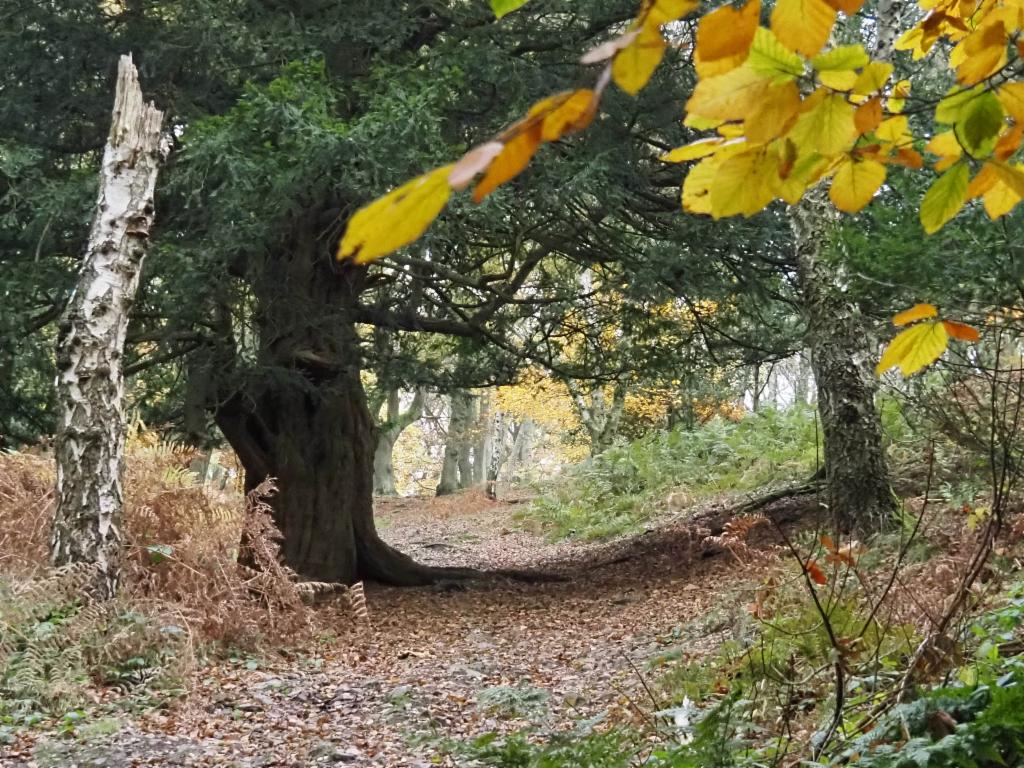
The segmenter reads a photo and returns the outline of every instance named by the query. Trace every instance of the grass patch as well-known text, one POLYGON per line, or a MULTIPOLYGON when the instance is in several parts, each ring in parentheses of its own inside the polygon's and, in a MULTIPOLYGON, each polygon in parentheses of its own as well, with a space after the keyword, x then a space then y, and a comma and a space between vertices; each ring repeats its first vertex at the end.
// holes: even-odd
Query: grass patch
POLYGON ((794 408, 784 411, 766 410, 734 422, 717 417, 697 428, 654 433, 631 443, 615 445, 596 457, 573 467, 519 516, 539 523, 554 538, 576 537, 590 539, 606 538, 634 531, 659 514, 725 493, 739 494, 807 479, 819 462, 820 437, 812 409, 794 408))

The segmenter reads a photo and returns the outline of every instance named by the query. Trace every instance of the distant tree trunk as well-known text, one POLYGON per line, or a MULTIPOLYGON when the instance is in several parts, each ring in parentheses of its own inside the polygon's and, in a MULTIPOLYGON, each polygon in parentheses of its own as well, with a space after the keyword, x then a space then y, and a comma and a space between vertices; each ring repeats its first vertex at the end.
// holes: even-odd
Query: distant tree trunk
POLYGON ((76 288, 61 321, 57 352, 59 425, 56 444, 58 505, 52 531, 52 562, 58 566, 73 563, 96 563, 100 572, 95 588, 101 597, 113 597, 119 584, 123 495, 122 477, 125 434, 123 356, 129 310, 134 300, 154 214, 154 190, 164 147, 160 132, 163 115, 151 104, 144 104, 136 70, 129 55, 121 57, 119 64, 112 124, 102 161, 96 210, 76 288))
POLYGON ((473 448, 473 485, 482 485, 486 483, 487 474, 493 443, 491 425, 492 401, 492 394, 489 390, 479 395, 479 406, 476 427, 476 442, 473 448))
POLYGON ((492 446, 487 473, 486 492, 487 497, 493 500, 497 500, 497 482, 501 468, 505 460, 505 435, 504 414, 499 410, 495 410, 493 415, 492 440, 492 446))
POLYGON ((388 391, 386 401, 386 414, 384 422, 378 427, 374 461, 374 493, 378 495, 397 495, 393 464, 394 445, 404 430, 421 418, 426 392, 421 388, 416 390, 407 410, 401 411, 400 392, 396 388, 388 391))
POLYGON ((571 379, 565 382, 574 403, 581 422, 588 433, 591 456, 597 456, 612 444, 618 432, 625 406, 626 388, 625 381, 616 381, 613 388, 611 404, 606 402, 604 389, 597 385, 589 394, 589 401, 586 393, 571 379))
POLYGON ((756 414, 760 408, 760 399, 762 390, 760 381, 761 377, 760 372, 760 363, 756 361, 752 367, 752 387, 751 385, 752 400, 751 411, 756 414))
POLYGON ((464 455, 468 453, 467 431, 471 423, 472 397, 468 392, 457 390, 450 394, 450 413, 441 474, 435 494, 439 496, 452 493, 463 487, 463 479, 469 479, 469 473, 462 473, 465 463, 464 455))
POLYGON ((802 350, 797 357, 797 364, 794 379, 794 402, 798 405, 806 405, 808 402, 808 398, 810 387, 811 369, 807 353, 802 350))
POLYGON ((818 393, 818 405, 824 436, 824 454, 828 504, 834 524, 839 531, 875 532, 886 526, 895 507, 894 495, 891 491, 879 417, 874 401, 877 385, 872 366, 874 350, 870 334, 858 307, 844 293, 836 265, 823 262, 822 247, 828 240, 830 226, 829 211, 819 189, 811 192, 806 200, 790 210, 811 362, 818 393))

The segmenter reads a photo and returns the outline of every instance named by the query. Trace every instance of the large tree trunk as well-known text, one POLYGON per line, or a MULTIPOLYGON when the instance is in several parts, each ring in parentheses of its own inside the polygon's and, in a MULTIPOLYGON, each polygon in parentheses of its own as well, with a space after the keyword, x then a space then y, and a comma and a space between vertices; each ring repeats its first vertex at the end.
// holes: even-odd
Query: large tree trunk
POLYGON ((129 311, 136 293, 154 214, 154 193, 159 164, 165 151, 160 132, 163 115, 151 104, 145 105, 131 56, 123 56, 119 63, 113 118, 103 157, 96 209, 76 289, 62 318, 57 352, 59 425, 56 444, 58 505, 52 532, 52 561, 57 566, 73 563, 96 563, 99 574, 95 589, 100 596, 114 596, 120 577, 123 454, 125 437, 123 354, 129 311))
POLYGON ((253 489, 267 476, 275 479, 278 491, 269 501, 275 522, 283 536, 281 549, 284 562, 306 579, 346 583, 369 579, 399 585, 428 584, 440 577, 470 575, 467 570, 424 567, 385 544, 376 532, 372 503, 375 430, 360 376, 362 360, 359 335, 349 313, 364 286, 366 267, 335 262, 325 241, 318 240, 315 214, 296 222, 280 253, 253 255, 247 269, 257 306, 254 317, 260 337, 258 365, 236 378, 216 408, 216 423, 235 450, 245 470, 247 490, 253 489))
POLYGON ((837 531, 871 533, 886 526, 895 507, 895 501, 890 485, 880 420, 874 401, 877 385, 872 364, 875 348, 859 308, 845 294, 837 265, 824 263, 822 249, 829 238, 830 218, 825 202, 817 197, 821 190, 814 190, 805 201, 790 210, 809 348, 818 396, 818 405, 824 436, 824 455, 828 505, 837 531))
POLYGON ((425 394, 424 389, 417 389, 407 411, 401 411, 400 394, 399 389, 390 389, 387 394, 385 419, 378 429, 374 460, 374 494, 393 496, 397 494, 393 463, 394 447, 402 432, 422 417, 425 394))

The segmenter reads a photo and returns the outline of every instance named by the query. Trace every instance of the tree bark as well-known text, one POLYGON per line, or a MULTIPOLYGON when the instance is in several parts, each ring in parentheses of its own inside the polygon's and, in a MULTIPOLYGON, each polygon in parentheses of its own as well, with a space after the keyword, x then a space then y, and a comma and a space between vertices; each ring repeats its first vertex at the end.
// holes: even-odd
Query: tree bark
POLYGON ((59 425, 56 444, 58 505, 52 531, 52 562, 58 566, 73 563, 96 563, 98 574, 95 586, 98 596, 111 597, 116 593, 120 576, 123 452, 125 439, 123 353, 130 307, 134 301, 154 215, 154 192, 159 166, 166 149, 160 133, 163 114, 151 104, 145 104, 131 56, 123 56, 119 63, 112 124, 103 155, 96 209, 78 281, 61 322, 57 352, 59 425))
POLYGON ((819 196, 822 190, 813 190, 791 213, 808 346, 818 394, 818 408, 823 428, 827 502, 836 529, 843 532, 856 531, 864 534, 878 531, 886 526, 895 507, 895 501, 890 485, 879 416, 874 401, 877 385, 872 364, 875 349, 866 324, 856 304, 845 295, 837 266, 823 261, 822 247, 829 240, 830 210, 819 196))
POLYGON ((624 410, 627 387, 625 381, 616 381, 613 388, 611 405, 606 402, 604 390, 601 386, 595 386, 588 395, 571 380, 564 381, 575 405, 582 424, 588 432, 591 456, 597 456, 612 444, 618 432, 624 410))
POLYGON ((449 399, 450 405, 450 413, 441 474, 436 491, 437 496, 449 494, 466 487, 473 481, 468 462, 469 444, 467 440, 467 434, 471 425, 472 397, 469 393, 460 390, 452 391, 449 399))
POLYGON ((380 495, 397 496, 393 464, 394 447, 402 432, 422 417, 425 390, 417 389, 407 410, 401 411, 400 394, 399 389, 392 389, 387 392, 386 403, 387 409, 384 423, 380 425, 377 431, 377 439, 374 457, 374 493, 380 495))
POLYGON ((473 485, 484 485, 486 482, 493 441, 491 426, 492 402, 492 392, 485 391, 479 395, 479 405, 475 431, 477 440, 473 447, 473 485))

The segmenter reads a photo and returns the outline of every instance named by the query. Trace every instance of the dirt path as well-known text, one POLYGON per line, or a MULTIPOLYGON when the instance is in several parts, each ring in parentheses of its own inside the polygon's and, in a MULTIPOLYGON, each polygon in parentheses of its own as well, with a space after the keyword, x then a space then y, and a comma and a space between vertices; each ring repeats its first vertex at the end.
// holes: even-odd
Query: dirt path
POLYGON ((648 660, 674 647, 698 655, 719 642, 712 630, 730 615, 736 600, 724 598, 731 586, 750 576, 727 557, 703 557, 697 532, 679 524, 611 545, 554 544, 521 529, 513 517, 517 505, 494 505, 477 496, 448 500, 400 500, 384 504, 379 514, 381 532, 390 542, 422 560, 438 564, 508 567, 543 566, 573 575, 568 581, 542 584, 454 585, 417 589, 367 588, 372 625, 355 640, 347 634, 348 615, 338 613, 338 638, 325 637, 318 652, 265 665, 226 664, 207 670, 186 711, 144 714, 132 722, 114 723, 91 739, 43 738, 28 756, 8 758, 4 766, 256 766, 346 765, 387 768, 466 765, 454 756, 437 757, 445 739, 464 739, 490 731, 506 732, 526 726, 542 731, 565 729, 583 717, 625 721, 636 716, 635 702, 647 710, 654 708, 634 668, 643 670, 648 660))

